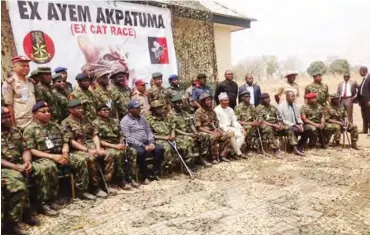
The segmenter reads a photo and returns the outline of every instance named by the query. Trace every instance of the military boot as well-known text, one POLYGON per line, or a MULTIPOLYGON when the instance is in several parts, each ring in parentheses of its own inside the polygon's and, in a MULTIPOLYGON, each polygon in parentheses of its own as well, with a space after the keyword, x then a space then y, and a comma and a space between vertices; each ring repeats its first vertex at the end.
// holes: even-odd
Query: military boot
POLYGON ((27 235, 26 228, 24 224, 22 223, 16 223, 12 222, 10 223, 6 223, 8 224, 4 225, 4 230, 5 234, 20 235, 27 235))
POLYGON ((295 145, 293 148, 293 150, 294 154, 302 156, 304 156, 304 153, 299 150, 295 145))
POLYGON ((280 154, 280 150, 277 148, 278 149, 273 149, 274 153, 274 157, 279 158, 277 159, 281 159, 282 158, 280 154))
POLYGON ((354 140, 351 145, 351 149, 352 148, 356 150, 360 150, 360 148, 358 147, 356 142, 354 140))
POLYGON ((85 192, 81 192, 78 196, 79 198, 89 200, 96 200, 96 197, 93 195, 89 193, 85 192))
POLYGON ((130 184, 128 184, 126 180, 122 180, 120 184, 119 183, 119 187, 123 189, 124 190, 131 190, 131 188, 132 188, 130 184))
POLYGON ((41 207, 41 212, 47 216, 54 217, 58 216, 60 214, 55 210, 53 210, 50 206, 46 204, 42 204, 41 207))
POLYGON ((101 189, 100 188, 95 191, 95 195, 96 197, 106 199, 108 196, 108 194, 101 189))
POLYGON ((32 211, 30 209, 26 209, 23 214, 23 221, 24 223, 29 225, 32 226, 36 226, 40 224, 40 222, 33 214, 32 216, 32 211))
POLYGON ((132 180, 131 182, 131 186, 134 188, 139 188, 140 186, 136 181, 132 180))

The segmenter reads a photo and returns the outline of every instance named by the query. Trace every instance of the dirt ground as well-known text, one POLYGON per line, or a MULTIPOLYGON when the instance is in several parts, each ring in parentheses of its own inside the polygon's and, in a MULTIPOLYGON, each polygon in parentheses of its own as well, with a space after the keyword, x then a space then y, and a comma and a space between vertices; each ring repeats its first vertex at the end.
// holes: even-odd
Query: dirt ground
MULTIPOLYGON (((282 160, 256 155, 249 159, 219 164, 212 167, 198 170, 195 179, 191 180, 186 176, 177 174, 133 191, 120 191, 119 195, 94 202, 76 200, 60 211, 61 215, 56 218, 41 217, 42 225, 29 230, 31 234, 90 234, 143 234, 166 234, 170 235, 195 234, 246 234, 263 235, 267 234, 286 235, 370 235, 370 138, 361 134, 359 144, 362 150, 357 151, 346 148, 330 148, 326 150, 317 149, 306 151, 306 157, 300 157, 284 153, 282 160)), ((339 81, 333 78, 329 83, 331 92, 339 81)), ((355 123, 360 124, 359 109, 355 108, 355 123)), ((277 85, 264 90, 272 91, 277 89, 277 85)), ((299 81, 303 86, 312 80, 299 81)), ((262 89, 269 86, 262 84, 262 89)))

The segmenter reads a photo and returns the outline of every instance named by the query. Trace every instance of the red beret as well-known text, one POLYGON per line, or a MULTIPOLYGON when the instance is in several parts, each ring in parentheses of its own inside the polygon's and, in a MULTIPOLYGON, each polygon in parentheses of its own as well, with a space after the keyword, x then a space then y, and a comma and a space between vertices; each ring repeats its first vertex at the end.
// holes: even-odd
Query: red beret
POLYGON ((12 58, 12 63, 21 62, 29 62, 32 61, 27 58, 28 57, 23 56, 16 56, 12 58))
POLYGON ((146 83, 141 79, 139 79, 135 81, 135 85, 138 86, 148 84, 146 83))
POLYGON ((317 94, 312 92, 305 95, 306 100, 307 99, 313 99, 317 97, 317 94))

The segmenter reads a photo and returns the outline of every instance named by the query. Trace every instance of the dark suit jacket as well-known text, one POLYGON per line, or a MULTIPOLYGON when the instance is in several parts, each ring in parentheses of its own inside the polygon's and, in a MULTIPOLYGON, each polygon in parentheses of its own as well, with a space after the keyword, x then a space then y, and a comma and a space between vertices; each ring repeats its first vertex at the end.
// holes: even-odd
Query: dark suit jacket
MULTIPOLYGON (((358 84, 354 81, 349 80, 348 83, 349 81, 351 91, 351 95, 353 95, 350 97, 354 97, 358 94, 356 94, 358 86, 358 84)), ((343 90, 343 86, 344 82, 343 80, 342 82, 338 84, 337 93, 337 94, 342 95, 343 90)))
POLYGON ((238 93, 238 86, 236 82, 228 80, 225 80, 218 84, 217 88, 216 86, 215 96, 215 100, 218 106, 219 102, 218 95, 222 92, 226 92, 229 98, 229 106, 233 109, 235 108, 236 104, 237 97, 238 93))
MULTIPOLYGON (((250 94, 253 95, 254 95, 255 106, 259 105, 260 103, 261 90, 259 85, 253 84, 254 94, 250 94)), ((240 86, 239 89, 239 93, 243 90, 247 90, 246 85, 245 83, 244 85, 240 86)))
POLYGON ((364 103, 365 102, 370 101, 370 75, 369 73, 365 81, 364 79, 360 85, 359 85, 358 89, 358 93, 357 97, 359 101, 360 105, 364 103), (362 84, 363 86, 362 94, 360 94, 360 91, 362 84))

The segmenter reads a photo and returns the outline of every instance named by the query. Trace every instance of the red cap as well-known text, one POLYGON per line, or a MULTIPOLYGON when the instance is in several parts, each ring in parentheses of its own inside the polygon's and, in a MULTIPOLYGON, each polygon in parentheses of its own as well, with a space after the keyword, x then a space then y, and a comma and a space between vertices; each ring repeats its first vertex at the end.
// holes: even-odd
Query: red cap
POLYGON ((21 62, 29 62, 32 61, 27 58, 28 57, 23 56, 16 56, 12 58, 12 63, 21 62))
POLYGON ((148 84, 146 83, 141 79, 139 79, 135 81, 135 86, 138 86, 148 84))
POLYGON ((317 94, 312 92, 305 95, 306 100, 307 99, 313 99, 317 97, 317 94))

